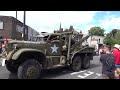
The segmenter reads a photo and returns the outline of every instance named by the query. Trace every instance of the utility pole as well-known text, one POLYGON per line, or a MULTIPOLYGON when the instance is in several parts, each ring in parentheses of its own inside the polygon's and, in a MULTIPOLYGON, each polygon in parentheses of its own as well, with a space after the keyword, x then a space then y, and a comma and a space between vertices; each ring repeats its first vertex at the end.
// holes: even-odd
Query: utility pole
POLYGON ((25 22, 26 16, 26 12, 24 10, 24 14, 23 23, 23 39, 26 40, 25 37, 25 22))
POLYGON ((17 18, 17 10, 16 12, 16 20, 17 18))
POLYGON ((16 12, 16 30, 15 33, 16 31, 15 37, 15 41, 17 38, 17 10, 16 12))

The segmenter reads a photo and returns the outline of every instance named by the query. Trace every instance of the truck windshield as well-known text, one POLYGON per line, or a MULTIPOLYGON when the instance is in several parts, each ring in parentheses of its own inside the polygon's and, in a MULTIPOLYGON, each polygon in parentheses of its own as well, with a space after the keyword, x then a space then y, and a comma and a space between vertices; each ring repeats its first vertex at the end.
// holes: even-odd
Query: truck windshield
POLYGON ((30 40, 36 42, 42 41, 46 41, 48 37, 49 36, 36 36, 32 38, 34 39, 30 40))

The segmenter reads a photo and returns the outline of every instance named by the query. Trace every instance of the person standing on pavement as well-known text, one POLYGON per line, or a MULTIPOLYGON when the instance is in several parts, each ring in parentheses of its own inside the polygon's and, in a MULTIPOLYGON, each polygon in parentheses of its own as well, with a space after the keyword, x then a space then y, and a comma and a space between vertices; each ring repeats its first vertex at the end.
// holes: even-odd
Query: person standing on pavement
POLYGON ((99 55, 100 57, 103 53, 104 55, 103 45, 102 47, 100 47, 99 51, 99 55))
POLYGON ((2 43, 2 52, 5 52, 5 45, 6 44, 2 43))
MULTIPOLYGON (((115 57, 116 58, 115 63, 115 68, 116 68, 115 72, 115 77, 117 75, 118 76, 116 73, 116 72, 119 73, 120 73, 120 72, 118 72, 116 71, 120 71, 119 68, 120 70, 120 52, 119 48, 120 50, 120 45, 116 44, 115 44, 113 48, 113 54, 115 57)), ((118 80, 118 77, 117 78, 118 80)))
POLYGON ((113 48, 113 54, 116 58, 115 65, 116 68, 120 68, 120 49, 119 51, 120 45, 116 44, 115 44, 113 48))
POLYGON ((102 64, 102 78, 105 79, 114 79, 114 75, 115 65, 115 56, 114 55, 110 53, 110 50, 108 46, 105 46, 103 50, 104 50, 105 54, 102 54, 100 57, 100 61, 102 64))

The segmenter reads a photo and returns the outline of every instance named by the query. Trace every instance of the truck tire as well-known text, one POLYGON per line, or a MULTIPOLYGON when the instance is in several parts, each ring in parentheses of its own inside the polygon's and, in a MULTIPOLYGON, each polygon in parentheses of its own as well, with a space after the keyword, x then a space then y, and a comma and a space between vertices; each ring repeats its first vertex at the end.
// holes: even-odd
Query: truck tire
POLYGON ((82 65, 80 56, 75 56, 73 59, 71 66, 72 70, 76 72, 80 71, 82 65))
POLYGON ((85 69, 88 69, 90 66, 90 61, 89 56, 85 56, 82 63, 82 67, 85 69))
POLYGON ((33 59, 29 59, 24 62, 19 66, 17 74, 19 80, 20 79, 39 79, 41 73, 42 67, 42 66, 37 60, 33 59))
POLYGON ((13 63, 8 61, 7 60, 6 65, 7 70, 11 72, 12 73, 16 73, 18 68, 19 67, 17 67, 11 64, 13 63))

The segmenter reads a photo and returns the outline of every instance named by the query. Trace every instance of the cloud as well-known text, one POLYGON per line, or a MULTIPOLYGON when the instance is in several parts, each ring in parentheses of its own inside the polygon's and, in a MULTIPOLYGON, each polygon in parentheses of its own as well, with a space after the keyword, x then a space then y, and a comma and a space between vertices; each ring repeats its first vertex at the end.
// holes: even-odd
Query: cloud
POLYGON ((14 18, 16 14, 15 11, 0 11, 0 16, 3 16, 1 15, 6 16, 14 16, 14 18))
POLYGON ((52 32, 54 30, 59 29, 60 21, 61 23, 61 24, 64 29, 69 28, 70 25, 73 25, 74 28, 78 28, 81 24, 85 24, 84 25, 88 23, 93 21, 93 18, 96 13, 97 12, 93 12, 87 11, 89 12, 85 12, 81 11, 83 12, 78 11, 80 12, 74 11, 42 11, 38 12, 36 11, 32 12, 31 11, 27 12, 28 16, 27 17, 27 21, 28 25, 32 26, 37 27, 37 29, 41 32, 43 30, 47 30, 45 31, 52 32))
MULTIPOLYGON (((62 28, 67 29, 65 28, 69 28, 70 25, 74 25, 72 26, 76 29, 80 29, 79 27, 82 25, 86 26, 86 30, 87 29, 89 25, 87 26, 88 23, 92 23, 93 20, 94 22, 94 16, 96 15, 97 11, 27 11, 26 14, 26 24, 36 30, 40 32, 44 31, 49 32, 53 32, 53 30, 59 29, 60 21, 62 25, 62 28)), ((14 11, 0 11, 0 15, 4 15, 17 17, 16 16, 16 12, 14 11)), ((22 21, 23 23, 23 11, 18 11, 18 20, 22 21)))
POLYGON ((106 11, 106 14, 109 15, 110 15, 111 11, 106 11))
POLYGON ((106 31, 107 32, 111 31, 113 29, 120 29, 120 17, 118 17, 114 15, 106 15, 103 20, 100 20, 99 22, 101 27, 103 27, 106 31))

